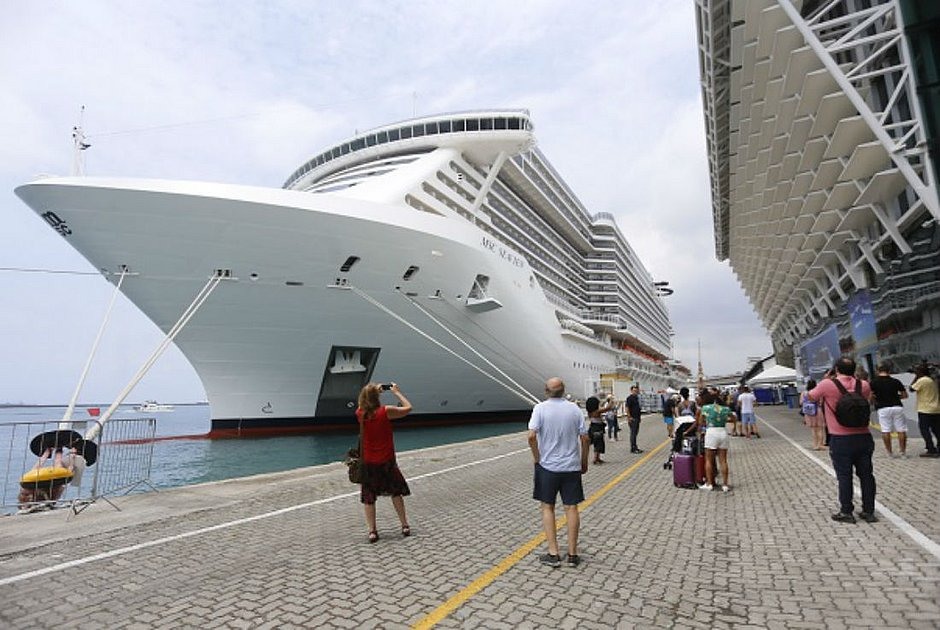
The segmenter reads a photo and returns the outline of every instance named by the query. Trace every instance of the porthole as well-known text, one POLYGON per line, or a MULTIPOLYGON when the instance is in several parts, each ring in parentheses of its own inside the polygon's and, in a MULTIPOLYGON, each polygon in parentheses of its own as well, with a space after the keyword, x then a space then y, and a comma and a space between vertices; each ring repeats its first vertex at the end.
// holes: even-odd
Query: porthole
POLYGON ((412 265, 408 267, 403 276, 403 280, 407 281, 411 279, 414 275, 416 273, 419 271, 419 266, 412 265))

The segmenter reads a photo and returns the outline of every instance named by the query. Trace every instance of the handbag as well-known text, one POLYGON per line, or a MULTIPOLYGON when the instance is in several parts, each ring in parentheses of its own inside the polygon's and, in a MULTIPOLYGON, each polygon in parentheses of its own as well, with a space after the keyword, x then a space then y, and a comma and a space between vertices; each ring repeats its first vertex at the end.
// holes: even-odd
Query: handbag
POLYGON ((354 484, 362 484, 364 480, 364 465, 361 458, 362 446, 362 425, 360 422, 359 442, 357 446, 349 449, 343 462, 347 467, 347 473, 350 482, 354 484))
POLYGON ((349 481, 354 484, 359 484, 363 483, 363 464, 360 455, 360 450, 356 447, 352 447, 347 453, 344 463, 346 464, 349 481))

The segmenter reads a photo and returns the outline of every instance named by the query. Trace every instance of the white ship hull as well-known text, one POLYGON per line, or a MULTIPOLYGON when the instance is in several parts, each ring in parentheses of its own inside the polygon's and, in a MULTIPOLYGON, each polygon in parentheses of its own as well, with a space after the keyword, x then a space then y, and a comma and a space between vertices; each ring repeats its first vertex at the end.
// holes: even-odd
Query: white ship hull
MULTIPOLYGON (((174 340, 201 378, 211 406, 213 429, 328 427, 351 422, 358 392, 363 382, 398 382, 413 404, 416 423, 523 416, 542 395, 544 380, 561 375, 574 397, 594 395, 600 373, 615 372, 623 353, 618 347, 565 327, 525 257, 470 221, 417 210, 400 200, 192 182, 50 177, 19 187, 15 192, 115 284, 124 267, 131 273, 121 290, 161 329, 168 332, 210 277, 220 271, 226 277, 174 340), (490 279, 483 299, 468 299, 479 276, 490 279), (339 270, 352 256, 358 259, 350 269, 339 270)), ((667 384, 641 382, 648 389, 667 384)))
MULTIPOLYGON (((576 397, 585 395, 580 386, 601 368, 615 366, 616 351, 566 340, 541 289, 530 281, 531 271, 521 256, 504 257, 484 246, 481 232, 412 210, 286 191, 181 182, 124 183, 86 178, 41 180, 17 190, 31 207, 54 211, 71 231, 66 239, 101 271, 116 272, 124 265, 135 275, 126 279, 122 291, 165 332, 169 330, 215 269, 230 269, 237 280, 224 281, 175 341, 194 367, 207 391, 215 427, 256 426, 258 421, 320 418, 332 424, 339 412, 317 414, 322 384, 333 347, 375 348, 379 352, 370 380, 399 382, 420 415, 433 416, 519 411, 531 408, 531 403, 456 357, 462 357, 485 372, 507 380, 418 309, 401 291, 417 294, 412 298, 533 395, 539 395, 546 377, 561 374, 576 397), (503 308, 475 313, 464 305, 468 293, 477 274, 487 274, 503 308), (346 288, 336 288, 336 267, 351 254, 362 257, 346 288), (355 287, 454 352, 454 356, 347 287, 355 287), (402 280, 403 272, 414 264, 421 268, 411 281, 402 280), (580 371, 571 367, 576 362, 598 366, 580 371)), ((354 408, 355 396, 343 401, 354 408)))

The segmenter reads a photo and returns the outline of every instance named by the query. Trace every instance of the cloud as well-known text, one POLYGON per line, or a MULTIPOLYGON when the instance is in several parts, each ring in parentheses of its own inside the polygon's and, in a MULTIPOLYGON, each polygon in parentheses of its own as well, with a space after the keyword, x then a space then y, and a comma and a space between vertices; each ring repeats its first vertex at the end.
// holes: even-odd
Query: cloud
MULTIPOLYGON (((5 12, 0 41, 0 74, 6 78, 0 101, 4 150, 0 155, 0 265, 92 271, 90 265, 14 196, 11 190, 41 172, 68 174, 72 159, 70 132, 85 104, 84 125, 93 147, 85 153, 88 174, 206 180, 275 186, 320 150, 359 131, 422 114, 493 107, 529 108, 540 146, 590 212, 611 211, 654 278, 669 280, 677 292, 667 300, 676 332, 676 353, 694 367, 698 338, 708 372, 741 370, 745 355, 769 353, 769 343, 727 267, 715 260, 694 31, 694 7, 686 0, 651 3, 532 1, 509 4, 496 0, 467 3, 453 1, 312 3, 306 1, 215 3, 98 0, 93 3, 17 3, 5 12)), ((0 272, 0 289, 16 307, 2 309, 0 343, 37 369, 0 371, 0 400, 62 401, 70 394, 112 289, 97 276, 34 276, 0 272), (43 380, 26 375, 42 370, 43 380)), ((89 381, 88 396, 100 401, 113 395, 160 339, 159 330, 129 304, 122 303, 89 381)), ((201 398, 201 386, 180 352, 173 350, 142 383, 151 398, 178 400, 201 398)))

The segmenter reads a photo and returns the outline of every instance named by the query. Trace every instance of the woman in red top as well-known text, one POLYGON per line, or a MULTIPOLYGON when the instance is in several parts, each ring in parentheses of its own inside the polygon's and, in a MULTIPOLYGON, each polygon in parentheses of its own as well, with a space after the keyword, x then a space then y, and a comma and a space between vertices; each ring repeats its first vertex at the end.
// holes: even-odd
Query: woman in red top
POLYGON ((378 496, 391 496, 393 505, 400 520, 402 535, 409 536, 411 532, 408 524, 403 497, 410 495, 410 490, 396 462, 391 421, 404 417, 412 410, 412 406, 395 383, 385 386, 369 382, 360 391, 356 416, 360 425, 362 441, 363 480, 360 499, 364 506, 365 515, 369 531, 368 539, 371 544, 378 540, 375 503, 378 496), (384 405, 380 404, 380 392, 388 388, 399 400, 400 406, 384 405))

